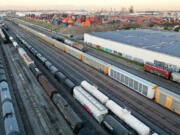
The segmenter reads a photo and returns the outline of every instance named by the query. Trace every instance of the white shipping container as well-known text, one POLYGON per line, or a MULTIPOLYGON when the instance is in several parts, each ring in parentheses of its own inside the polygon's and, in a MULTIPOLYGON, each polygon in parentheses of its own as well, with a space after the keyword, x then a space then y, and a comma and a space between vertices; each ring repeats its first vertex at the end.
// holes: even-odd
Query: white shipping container
POLYGON ((150 133, 150 128, 148 127, 143 123, 136 118, 132 115, 131 114, 130 112, 125 109, 124 109, 118 105, 118 104, 111 100, 109 100, 108 102, 107 100, 106 107, 108 108, 117 116, 126 123, 132 128, 136 131, 137 131, 138 134, 143 135, 149 135, 150 133))
POLYGON ((105 104, 109 99, 109 98, 97 89, 97 88, 86 81, 82 81, 81 84, 81 86, 91 94, 103 104, 105 104))
POLYGON ((100 124, 103 121, 104 117, 108 112, 107 108, 105 107, 100 103, 93 97, 82 88, 79 86, 75 86, 77 87, 74 87, 73 91, 73 95, 84 107, 100 124))

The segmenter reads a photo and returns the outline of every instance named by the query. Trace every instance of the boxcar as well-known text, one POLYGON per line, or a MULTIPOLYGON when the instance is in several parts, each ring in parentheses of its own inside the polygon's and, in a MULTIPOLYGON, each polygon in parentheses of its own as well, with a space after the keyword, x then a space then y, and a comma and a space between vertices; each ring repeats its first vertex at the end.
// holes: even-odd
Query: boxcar
POLYGON ((52 44, 58 48, 64 51, 66 51, 66 45, 65 44, 55 40, 52 40, 52 44))
POLYGON ((108 70, 109 64, 101 60, 87 54, 84 54, 84 63, 85 63, 102 72, 105 74, 108 74, 108 70))
POLYGON ((66 46, 66 52, 69 54, 82 61, 83 59, 83 57, 84 53, 80 51, 69 46, 66 46))
POLYGON ((174 93, 164 88, 160 87, 156 90, 155 98, 155 102, 156 102, 161 105, 178 114, 180 114, 180 95, 174 93))

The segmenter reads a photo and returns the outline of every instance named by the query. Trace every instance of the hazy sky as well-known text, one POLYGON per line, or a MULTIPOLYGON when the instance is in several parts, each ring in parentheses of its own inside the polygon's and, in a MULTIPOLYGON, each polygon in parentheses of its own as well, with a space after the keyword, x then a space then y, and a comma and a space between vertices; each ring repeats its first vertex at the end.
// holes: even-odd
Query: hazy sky
POLYGON ((78 8, 85 9, 89 9, 112 8, 120 9, 123 7, 129 7, 132 5, 134 6, 135 10, 180 10, 180 0, 0 0, 0 10, 5 9, 49 9, 80 9, 78 8))

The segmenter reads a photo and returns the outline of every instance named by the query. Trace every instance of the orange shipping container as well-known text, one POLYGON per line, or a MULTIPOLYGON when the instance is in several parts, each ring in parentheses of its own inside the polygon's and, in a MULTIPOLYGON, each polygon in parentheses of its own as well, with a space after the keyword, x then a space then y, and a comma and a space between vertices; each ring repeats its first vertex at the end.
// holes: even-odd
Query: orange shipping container
POLYGON ((85 21, 87 22, 83 22, 82 24, 83 28, 85 26, 91 26, 91 25, 90 21, 85 21))

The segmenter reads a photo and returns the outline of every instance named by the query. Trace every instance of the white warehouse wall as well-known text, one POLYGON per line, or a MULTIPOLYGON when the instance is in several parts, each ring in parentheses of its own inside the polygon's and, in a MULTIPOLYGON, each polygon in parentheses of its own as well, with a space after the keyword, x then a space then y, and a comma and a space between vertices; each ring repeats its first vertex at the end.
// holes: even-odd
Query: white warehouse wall
POLYGON ((156 52, 149 50, 145 50, 147 49, 140 48, 133 46, 131 46, 127 44, 125 44, 118 42, 106 39, 101 38, 87 33, 85 33, 84 36, 84 42, 90 43, 101 46, 102 47, 114 50, 115 51, 135 57, 142 59, 146 62, 146 61, 153 62, 154 62, 154 60, 162 61, 163 62, 178 66, 179 68, 180 64, 180 58, 178 57, 173 56, 161 53, 156 52))

